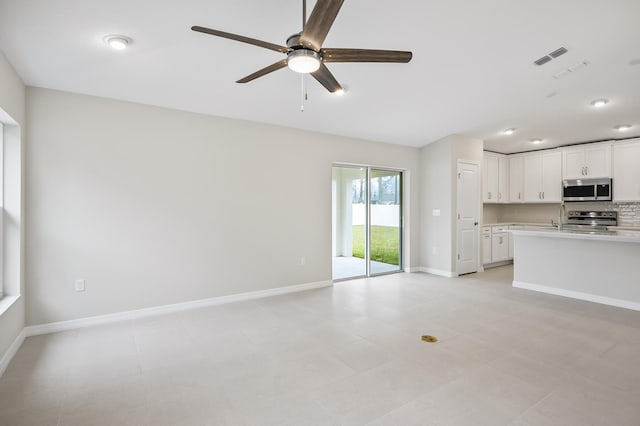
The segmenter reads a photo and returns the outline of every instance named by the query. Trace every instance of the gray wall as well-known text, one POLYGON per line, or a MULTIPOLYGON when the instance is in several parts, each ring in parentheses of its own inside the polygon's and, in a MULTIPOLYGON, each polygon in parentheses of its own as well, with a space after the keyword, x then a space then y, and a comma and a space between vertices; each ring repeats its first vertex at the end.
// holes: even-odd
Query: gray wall
MULTIPOLYGON (((23 201, 22 196, 22 154, 24 145, 25 105, 25 87, 17 74, 0 51, 0 121, 4 122, 4 165, 3 169, 5 190, 3 196, 4 206, 3 229, 3 282, 6 295, 13 296, 24 295, 23 264, 23 248, 22 243, 24 230, 22 224, 23 201)), ((0 315, 0 359, 6 352, 23 328, 25 323, 25 300, 22 296, 7 310, 0 315)))
POLYGON ((27 283, 27 324, 32 325, 200 299, 331 279, 331 166, 335 161, 405 169, 405 267, 418 266, 419 215, 418 186, 413 177, 418 175, 419 149, 364 141, 286 128, 195 114, 130 103, 34 88, 27 89, 29 144, 27 154, 27 283), (74 279, 86 279, 86 292, 74 292, 74 279), (306 256, 306 265, 300 265, 300 256, 306 256))

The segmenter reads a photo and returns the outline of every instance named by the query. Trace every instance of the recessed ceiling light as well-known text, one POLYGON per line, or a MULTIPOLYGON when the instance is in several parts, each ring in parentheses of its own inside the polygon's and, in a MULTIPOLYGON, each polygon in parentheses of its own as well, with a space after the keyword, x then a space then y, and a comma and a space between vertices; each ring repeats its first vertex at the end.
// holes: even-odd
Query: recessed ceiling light
POLYGON ((629 130, 632 126, 628 124, 623 124, 625 125, 619 125, 614 127, 615 130, 622 132, 629 130))
POLYGON ((592 101, 591 104, 592 106, 597 108, 602 107, 608 104, 610 100, 606 99, 602 98, 603 99, 597 99, 592 101))
POLYGON ((341 87, 332 92, 335 95, 339 96, 343 96, 345 93, 345 89, 341 87))
POLYGON ((537 138, 533 139, 532 140, 531 138, 530 143, 536 145, 543 143, 543 139, 537 138))
POLYGON ((509 129, 505 129, 502 133, 505 135, 511 135, 515 133, 516 129, 517 128, 507 128, 509 129))
POLYGON ((123 50, 127 48, 132 42, 131 38, 121 35, 117 35, 108 35, 104 37, 104 41, 112 48, 115 50, 123 50))

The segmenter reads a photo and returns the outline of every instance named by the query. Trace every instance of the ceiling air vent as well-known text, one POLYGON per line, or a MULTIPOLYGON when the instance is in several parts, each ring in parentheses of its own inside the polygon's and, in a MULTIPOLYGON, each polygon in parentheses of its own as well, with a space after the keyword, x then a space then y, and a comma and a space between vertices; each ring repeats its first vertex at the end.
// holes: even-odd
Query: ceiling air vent
POLYGON ((548 54, 553 58, 556 58, 568 52, 566 48, 562 47, 548 54))
POLYGON ((540 66, 545 64, 553 59, 557 58, 562 55, 568 52, 568 51, 565 47, 561 47, 546 55, 534 61, 534 64, 540 66))
POLYGON ((553 59, 549 56, 544 56, 535 61, 533 62, 537 65, 540 66, 552 60, 553 59))

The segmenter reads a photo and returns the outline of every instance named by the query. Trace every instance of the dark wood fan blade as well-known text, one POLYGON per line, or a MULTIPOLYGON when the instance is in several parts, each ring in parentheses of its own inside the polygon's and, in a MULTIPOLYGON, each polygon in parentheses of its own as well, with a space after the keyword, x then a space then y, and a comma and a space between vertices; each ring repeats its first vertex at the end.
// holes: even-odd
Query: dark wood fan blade
POLYGON ((249 75, 237 81, 237 83, 246 83, 263 76, 267 74, 278 70, 287 66, 287 59, 282 60, 277 62, 264 68, 249 75))
POLYGON ((412 58, 412 52, 406 51, 377 50, 365 49, 356 49, 329 48, 325 49, 321 49, 321 55, 325 63, 326 62, 376 62, 399 63, 408 63, 412 58))
POLYGON ((238 41, 249 44, 284 53, 286 53, 290 50, 288 47, 282 46, 267 42, 230 33, 199 26, 192 26, 191 30, 220 37, 238 41))
POLYGON ((300 41, 304 47, 319 51, 342 5, 344 0, 318 0, 300 36, 300 41))
POLYGON ((325 87, 328 91, 332 93, 338 90, 342 89, 342 87, 337 81, 330 71, 325 65, 321 63, 320 68, 316 71, 311 74, 317 81, 325 87))

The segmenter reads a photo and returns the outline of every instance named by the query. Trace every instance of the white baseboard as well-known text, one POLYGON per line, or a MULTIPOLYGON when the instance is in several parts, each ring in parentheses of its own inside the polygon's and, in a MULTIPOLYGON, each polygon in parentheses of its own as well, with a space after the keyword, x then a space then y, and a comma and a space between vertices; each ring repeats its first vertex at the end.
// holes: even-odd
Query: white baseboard
POLYGON ((412 273, 422 272, 420 267, 408 267, 410 268, 405 268, 405 272, 412 273))
POLYGON ((429 273, 435 275, 452 278, 450 277, 457 277, 458 275, 457 273, 450 271, 441 270, 432 268, 422 267, 418 267, 419 271, 422 272, 429 273))
POLYGON ((77 319, 29 326, 25 327, 23 331, 24 337, 57 332, 93 326, 172 313, 229 303, 244 301, 303 291, 333 286, 332 280, 322 281, 250 292, 217 297, 154 307, 77 319))
POLYGON ((23 343, 26 336, 25 330, 23 329, 14 340, 0 361, 0 376, 2 376, 8 366, 10 362, 17 352, 23 343))
POLYGON ((618 299, 586 293, 552 287, 518 281, 514 280, 512 284, 513 287, 523 289, 541 292, 561 296, 607 305, 624 308, 637 311, 640 311, 640 303, 626 300, 618 299))

